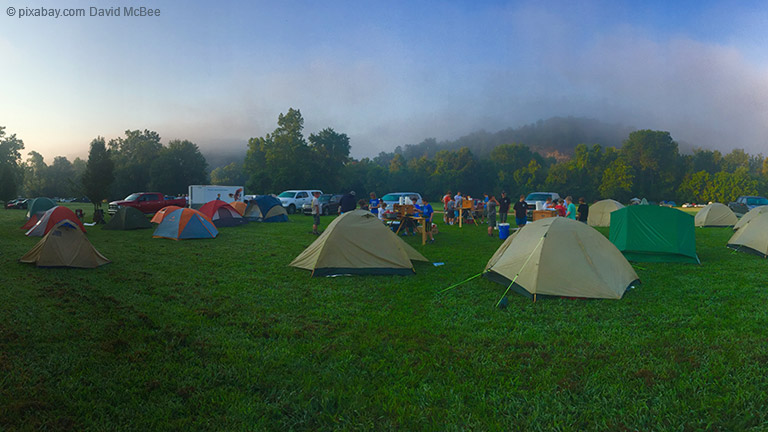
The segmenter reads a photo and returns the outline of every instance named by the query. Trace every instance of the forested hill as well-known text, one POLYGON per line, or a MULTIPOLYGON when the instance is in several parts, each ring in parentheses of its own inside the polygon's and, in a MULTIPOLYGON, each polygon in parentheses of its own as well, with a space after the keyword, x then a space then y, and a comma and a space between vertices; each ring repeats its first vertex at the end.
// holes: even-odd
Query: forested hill
MULTIPOLYGON (((407 159, 424 156, 431 157, 439 150, 456 150, 466 146, 476 156, 482 158, 488 157, 494 148, 503 144, 522 144, 544 156, 553 156, 559 159, 565 156, 571 156, 575 147, 579 144, 599 144, 603 147, 620 147, 622 143, 635 128, 622 125, 605 123, 595 119, 576 117, 554 117, 516 128, 509 128, 493 133, 482 131, 475 132, 457 139, 439 142, 431 137, 418 144, 396 148, 392 154, 400 153, 407 159)), ((379 155, 386 158, 386 153, 379 155)))

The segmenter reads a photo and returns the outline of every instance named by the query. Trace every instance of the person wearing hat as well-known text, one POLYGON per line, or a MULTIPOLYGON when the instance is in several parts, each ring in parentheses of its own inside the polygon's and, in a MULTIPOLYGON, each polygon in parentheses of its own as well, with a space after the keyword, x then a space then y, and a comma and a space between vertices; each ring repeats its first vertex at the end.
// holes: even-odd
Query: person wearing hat
POLYGON ((340 214, 344 214, 346 212, 350 211, 355 210, 357 204, 355 197, 355 191, 351 191, 343 196, 340 201, 340 214))

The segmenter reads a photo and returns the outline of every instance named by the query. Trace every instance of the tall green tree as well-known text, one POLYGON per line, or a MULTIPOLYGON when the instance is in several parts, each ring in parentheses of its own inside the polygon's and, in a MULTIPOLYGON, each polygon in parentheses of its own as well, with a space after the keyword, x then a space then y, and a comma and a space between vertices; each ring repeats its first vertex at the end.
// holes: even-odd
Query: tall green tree
POLYGON ((26 194, 32 197, 36 197, 45 196, 48 183, 47 178, 47 173, 48 167, 44 161, 43 155, 35 151, 31 151, 28 153, 28 157, 24 165, 24 187, 26 194))
POLYGON ((640 196, 655 200, 668 199, 673 195, 680 179, 684 173, 680 171, 681 161, 677 144, 672 138, 669 132, 646 130, 641 130, 630 133, 629 138, 625 140, 621 150, 621 156, 627 165, 632 168, 635 175, 635 185, 632 191, 640 196))
POLYGON ((312 174, 316 181, 317 186, 323 190, 336 191, 340 185, 340 174, 344 165, 350 161, 350 151, 351 147, 349 138, 346 134, 338 133, 331 128, 326 128, 316 134, 310 134, 308 139, 310 144, 312 167, 312 174))
POLYGON ((613 161, 604 171, 599 188, 600 195, 604 198, 608 198, 617 200, 621 202, 627 202, 631 197, 633 191, 635 176, 632 168, 626 164, 624 160, 619 158, 613 161))
POLYGON ((23 169, 21 163, 21 152, 24 148, 23 140, 17 138, 15 134, 6 137, 5 127, 0 126, 0 200, 5 202, 16 197, 23 179, 23 169))
POLYGON ((243 163, 234 162, 222 167, 218 167, 213 170, 210 175, 211 179, 211 184, 216 185, 244 185, 248 179, 244 171, 243 163))
POLYGON ((312 187, 313 175, 311 171, 311 150, 307 144, 302 132, 304 121, 299 110, 290 108, 287 113, 278 115, 278 126, 273 133, 262 137, 250 139, 245 160, 245 170, 249 177, 246 187, 249 191, 260 193, 278 192, 287 188, 307 188, 312 187))
POLYGON ((111 196, 123 197, 131 193, 149 190, 151 178, 150 172, 152 165, 158 157, 163 147, 159 134, 153 131, 125 130, 125 137, 110 140, 108 144, 110 154, 115 163, 115 180, 112 187, 111 196))
POLYGON ((107 151, 104 137, 96 137, 90 144, 89 155, 81 181, 85 196, 94 204, 94 210, 101 208, 101 202, 109 198, 109 192, 114 179, 114 163, 107 151))
POLYGON ((209 183, 206 158, 201 154, 197 145, 187 140, 174 140, 169 142, 167 146, 162 148, 151 166, 150 173, 151 177, 150 188, 164 193, 175 194, 181 194, 187 191, 189 185, 209 183))

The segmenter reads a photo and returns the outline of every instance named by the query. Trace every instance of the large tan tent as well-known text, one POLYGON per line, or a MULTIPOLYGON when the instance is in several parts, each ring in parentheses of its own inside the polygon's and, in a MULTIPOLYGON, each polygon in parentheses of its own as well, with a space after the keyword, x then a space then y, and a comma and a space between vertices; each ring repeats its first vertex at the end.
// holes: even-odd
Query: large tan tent
POLYGON ((487 264, 484 276, 506 286, 512 285, 512 289, 521 294, 531 297, 537 295, 595 298, 620 299, 624 293, 638 278, 632 267, 617 248, 604 236, 593 228, 579 222, 565 218, 545 218, 529 224, 512 235, 502 244, 487 264))
POLYGON ((364 210, 355 210, 344 214, 333 220, 319 237, 290 263, 291 266, 313 271, 311 276, 325 276, 341 274, 392 274, 407 275, 415 273, 411 260, 424 261, 428 260, 389 229, 371 212, 364 210))
POLYGON ((738 218, 729 207, 721 203, 710 203, 699 211, 695 216, 695 227, 729 227, 733 226, 738 222, 738 218))
POLYGON ((727 247, 737 250, 753 253, 762 257, 768 258, 768 213, 764 213, 753 217, 751 221, 736 231, 728 242, 727 247))
POLYGON ((751 220, 758 216, 758 215, 768 213, 768 205, 764 205, 766 206, 761 206, 753 208, 741 217, 737 223, 733 226, 733 230, 736 231, 741 228, 748 224, 751 220))
POLYGON ((57 224, 28 252, 21 258, 19 262, 35 264, 39 267, 61 267, 94 268, 110 262, 93 247, 79 227, 77 223, 65 219, 57 224))
POLYGON ((625 206, 617 201, 610 199, 606 199, 597 202, 590 206, 588 216, 587 222, 589 226, 610 227, 610 213, 625 206))

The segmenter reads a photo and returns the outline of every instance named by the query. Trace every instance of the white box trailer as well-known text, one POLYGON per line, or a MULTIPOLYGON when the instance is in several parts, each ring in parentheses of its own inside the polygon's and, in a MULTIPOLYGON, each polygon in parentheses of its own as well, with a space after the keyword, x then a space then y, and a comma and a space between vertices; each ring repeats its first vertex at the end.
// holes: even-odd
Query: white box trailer
POLYGON ((243 201, 244 193, 244 186, 238 186, 204 185, 190 185, 188 188, 189 193, 188 200, 190 208, 197 209, 206 203, 213 200, 219 199, 229 203, 235 201, 243 201))

